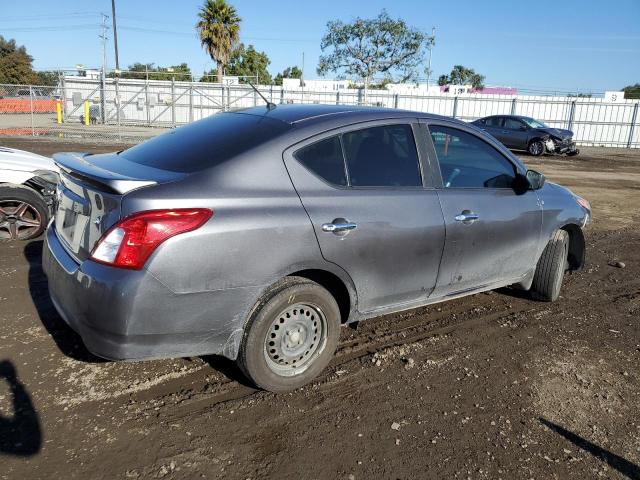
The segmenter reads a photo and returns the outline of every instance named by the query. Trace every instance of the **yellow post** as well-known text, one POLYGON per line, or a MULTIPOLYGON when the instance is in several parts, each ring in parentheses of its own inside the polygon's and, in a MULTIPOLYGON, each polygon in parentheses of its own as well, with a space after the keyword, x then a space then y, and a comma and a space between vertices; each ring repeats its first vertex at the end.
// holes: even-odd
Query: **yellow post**
POLYGON ((62 105, 61 101, 57 101, 56 104, 57 123, 60 124, 62 123, 62 105))
POLYGON ((90 102, 86 101, 84 103, 84 122, 87 127, 90 123, 89 112, 89 103, 90 102))

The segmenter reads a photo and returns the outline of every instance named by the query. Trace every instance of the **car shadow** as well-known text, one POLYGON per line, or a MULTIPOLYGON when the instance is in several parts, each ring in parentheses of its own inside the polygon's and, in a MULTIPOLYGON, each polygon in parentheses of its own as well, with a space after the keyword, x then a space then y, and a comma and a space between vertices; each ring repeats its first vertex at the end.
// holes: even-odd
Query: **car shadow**
POLYGON ((566 429, 540 416, 539 421, 543 424, 575 445, 589 453, 595 457, 605 462, 612 468, 629 478, 635 480, 640 480, 640 467, 629 461, 605 449, 566 429))
POLYGON ((221 373, 230 380, 238 383, 243 386, 256 390, 255 385, 250 382, 235 362, 223 356, 211 355, 208 355, 199 357, 213 369, 221 373))
POLYGON ((29 394, 18 378, 14 365, 9 360, 2 360, 0 364, 0 382, 4 381, 8 383, 12 398, 13 416, 5 416, 0 410, 0 453, 4 453, 19 456, 32 456, 40 451, 42 444, 42 434, 40 421, 29 394))
POLYGON ((503 287, 495 290, 495 292, 504 295, 509 296, 515 298, 523 299, 531 301, 533 299, 529 291, 511 287, 503 287))
POLYGON ((36 240, 27 244, 24 249, 24 255, 29 264, 28 280, 30 295, 43 325, 51 336, 62 353, 69 357, 79 361, 94 363, 100 363, 106 361, 89 352, 84 345, 80 336, 67 325, 57 312, 49 295, 47 279, 42 268, 42 256, 43 240, 36 240))

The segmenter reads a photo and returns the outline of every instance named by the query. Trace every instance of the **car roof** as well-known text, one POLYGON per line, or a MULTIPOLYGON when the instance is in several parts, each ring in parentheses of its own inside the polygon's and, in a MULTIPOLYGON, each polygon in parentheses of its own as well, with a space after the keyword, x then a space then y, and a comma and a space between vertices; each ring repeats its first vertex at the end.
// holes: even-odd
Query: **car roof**
POLYGON ((451 118, 419 112, 381 107, 339 105, 312 104, 293 104, 289 105, 279 105, 274 108, 269 109, 264 105, 236 111, 232 113, 248 114, 266 117, 284 122, 292 125, 297 124, 303 124, 307 125, 323 121, 330 118, 336 120, 351 120, 365 117, 396 118, 414 117, 452 120, 451 118))

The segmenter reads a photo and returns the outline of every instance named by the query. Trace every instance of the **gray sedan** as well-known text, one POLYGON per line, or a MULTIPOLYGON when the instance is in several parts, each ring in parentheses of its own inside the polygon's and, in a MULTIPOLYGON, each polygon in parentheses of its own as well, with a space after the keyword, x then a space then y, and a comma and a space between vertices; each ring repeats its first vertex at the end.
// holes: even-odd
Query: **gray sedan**
POLYGON ((550 127, 538 120, 526 116, 510 115, 495 115, 478 119, 471 123, 493 136, 510 149, 528 151, 531 155, 539 156, 545 153, 556 154, 566 154, 570 156, 578 155, 579 151, 573 139, 573 131, 550 127))
POLYGON ((385 109, 313 105, 291 105, 221 113, 170 132, 116 154, 65 153, 53 156, 61 171, 55 216, 46 233, 43 261, 52 300, 64 320, 80 334, 89 350, 107 359, 141 359, 217 354, 236 360, 249 379, 266 390, 285 391, 307 384, 328 364, 336 348, 341 325, 506 286, 530 291, 534 298, 551 302, 558 298, 564 272, 578 269, 584 264, 585 244, 582 229, 590 218, 590 203, 526 167, 494 138, 465 123, 422 113, 385 109))

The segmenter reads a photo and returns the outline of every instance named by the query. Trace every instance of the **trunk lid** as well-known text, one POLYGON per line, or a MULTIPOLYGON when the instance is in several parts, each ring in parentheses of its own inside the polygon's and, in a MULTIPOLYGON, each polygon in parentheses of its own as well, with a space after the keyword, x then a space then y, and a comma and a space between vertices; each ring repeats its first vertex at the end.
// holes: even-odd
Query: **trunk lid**
POLYGON ((106 231, 121 219, 121 203, 127 193, 140 188, 147 188, 157 184, 180 180, 185 174, 170 172, 130 162, 116 153, 95 155, 83 153, 60 153, 53 156, 54 161, 60 168, 60 182, 57 189, 55 211, 55 231, 67 251, 79 262, 86 260, 97 242, 106 231))

